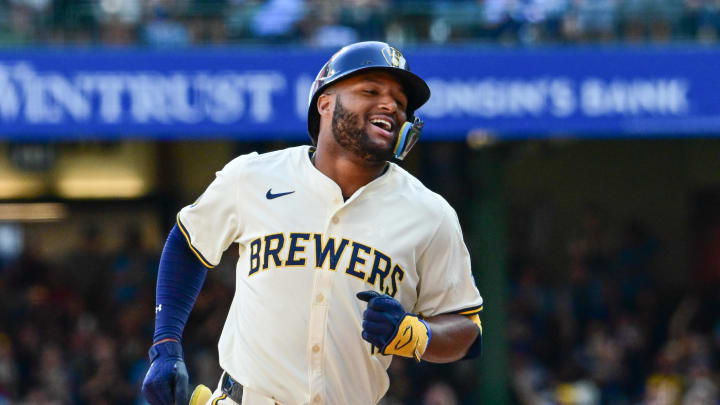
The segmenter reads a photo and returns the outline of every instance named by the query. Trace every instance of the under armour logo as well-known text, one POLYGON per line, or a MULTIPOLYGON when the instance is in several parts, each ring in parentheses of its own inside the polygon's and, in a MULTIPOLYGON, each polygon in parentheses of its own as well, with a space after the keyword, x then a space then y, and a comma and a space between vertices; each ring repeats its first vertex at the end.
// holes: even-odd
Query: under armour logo
POLYGON ((162 310, 162 304, 160 304, 155 307, 155 312, 156 314, 162 310))

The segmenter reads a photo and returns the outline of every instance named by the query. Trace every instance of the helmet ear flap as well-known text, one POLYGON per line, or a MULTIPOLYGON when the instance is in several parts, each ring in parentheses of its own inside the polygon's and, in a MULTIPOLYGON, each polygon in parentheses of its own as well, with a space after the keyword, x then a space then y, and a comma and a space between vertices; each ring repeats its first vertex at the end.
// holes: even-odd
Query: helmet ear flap
POLYGON ((393 152, 395 158, 399 160, 404 160, 404 159, 412 148, 418 141, 420 137, 424 123, 417 115, 413 120, 413 122, 405 122, 400 129, 397 142, 393 152))

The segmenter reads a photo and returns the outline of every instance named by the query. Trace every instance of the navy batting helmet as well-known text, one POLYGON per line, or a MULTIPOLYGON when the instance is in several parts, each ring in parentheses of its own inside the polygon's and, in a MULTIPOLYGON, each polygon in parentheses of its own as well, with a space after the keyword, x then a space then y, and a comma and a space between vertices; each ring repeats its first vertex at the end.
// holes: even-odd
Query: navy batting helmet
POLYGON ((430 98, 430 90, 424 80, 410 71, 409 65, 400 51, 384 42, 369 41, 352 44, 344 47, 334 54, 319 72, 311 87, 309 97, 308 120, 308 130, 313 143, 316 144, 319 131, 320 116, 316 105, 319 97, 325 89, 335 82, 353 75, 373 70, 385 71, 395 76, 402 85, 408 100, 406 114, 410 123, 406 124, 401 131, 399 140, 403 143, 396 148, 396 157, 403 158, 416 141, 423 124, 419 119, 415 119, 414 112, 430 98), (405 146, 406 135, 409 140, 405 146))

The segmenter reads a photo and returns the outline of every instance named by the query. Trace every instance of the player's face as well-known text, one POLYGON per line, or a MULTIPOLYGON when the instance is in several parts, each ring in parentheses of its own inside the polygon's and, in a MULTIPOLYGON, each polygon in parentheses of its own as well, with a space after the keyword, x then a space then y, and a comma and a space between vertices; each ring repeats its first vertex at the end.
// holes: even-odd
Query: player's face
POLYGON ((362 159, 375 162, 391 160, 400 127, 406 120, 407 99, 401 84, 390 74, 379 72, 367 73, 342 81, 335 91, 336 95, 332 121, 332 130, 336 142, 362 159))

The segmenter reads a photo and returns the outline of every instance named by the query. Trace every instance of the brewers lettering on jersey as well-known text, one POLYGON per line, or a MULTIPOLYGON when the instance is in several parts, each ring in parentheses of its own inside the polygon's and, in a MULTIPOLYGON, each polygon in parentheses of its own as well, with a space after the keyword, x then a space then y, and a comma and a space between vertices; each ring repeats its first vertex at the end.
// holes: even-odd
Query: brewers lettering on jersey
POLYGON ((414 112, 430 98, 430 91, 423 79, 411 72, 407 61, 400 51, 382 42, 360 42, 341 49, 322 67, 309 92, 308 129, 313 145, 295 147, 269 153, 241 155, 227 164, 196 202, 182 209, 163 249, 157 283, 155 336, 150 351, 151 366, 143 384, 143 392, 153 405, 197 403, 250 405, 377 404, 389 388, 387 369, 395 355, 433 362, 450 362, 480 355, 482 331, 479 315, 483 302, 471 274, 470 259, 454 209, 440 196, 430 191, 392 160, 402 160, 417 141, 424 124, 414 112), (236 292, 218 344, 222 373, 214 393, 201 386, 191 398, 181 342, 182 332, 208 269, 217 265, 224 251, 235 242, 240 249, 236 270, 236 292))

